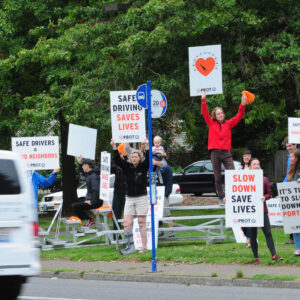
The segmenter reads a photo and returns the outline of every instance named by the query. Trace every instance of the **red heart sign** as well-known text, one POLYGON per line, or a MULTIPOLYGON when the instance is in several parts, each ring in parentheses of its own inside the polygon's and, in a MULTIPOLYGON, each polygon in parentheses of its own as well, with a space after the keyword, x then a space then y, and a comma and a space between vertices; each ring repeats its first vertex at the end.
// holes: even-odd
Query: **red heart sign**
POLYGON ((209 57, 206 59, 200 58, 196 60, 195 66, 198 71, 203 75, 206 76, 210 74, 213 70, 215 66, 216 63, 214 58, 213 57, 209 57))

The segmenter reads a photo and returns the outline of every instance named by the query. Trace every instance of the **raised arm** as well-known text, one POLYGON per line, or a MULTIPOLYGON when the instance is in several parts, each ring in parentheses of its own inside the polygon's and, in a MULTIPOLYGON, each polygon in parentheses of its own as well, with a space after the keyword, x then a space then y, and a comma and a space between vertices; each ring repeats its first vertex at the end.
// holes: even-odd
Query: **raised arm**
POLYGON ((124 171, 127 168, 128 164, 126 161, 121 158, 116 146, 116 145, 113 139, 111 139, 111 145, 114 151, 114 160, 116 164, 117 165, 123 169, 124 171))
POLYGON ((207 94, 203 93, 201 99, 201 112, 205 121, 208 126, 210 126, 213 122, 213 121, 209 114, 208 108, 206 102, 206 95, 207 94))
POLYGON ((238 124, 242 119, 245 113, 245 104, 246 96, 243 94, 241 98, 241 103, 239 107, 238 113, 234 117, 229 120, 229 124, 230 128, 232 128, 238 124))

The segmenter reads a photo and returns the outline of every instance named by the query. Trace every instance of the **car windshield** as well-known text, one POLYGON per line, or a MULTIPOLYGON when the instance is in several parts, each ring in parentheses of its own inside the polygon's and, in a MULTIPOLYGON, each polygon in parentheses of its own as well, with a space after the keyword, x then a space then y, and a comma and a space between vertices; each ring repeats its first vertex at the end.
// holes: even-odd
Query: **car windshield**
POLYGON ((21 190, 19 180, 14 162, 11 160, 1 159, 0 162, 0 193, 1 195, 20 194, 21 190))

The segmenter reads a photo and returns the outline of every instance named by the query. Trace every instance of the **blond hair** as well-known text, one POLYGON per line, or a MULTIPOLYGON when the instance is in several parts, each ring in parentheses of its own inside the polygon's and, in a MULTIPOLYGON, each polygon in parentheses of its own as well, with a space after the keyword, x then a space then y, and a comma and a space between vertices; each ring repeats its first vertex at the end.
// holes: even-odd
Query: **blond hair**
POLYGON ((153 140, 154 142, 155 140, 159 141, 160 145, 162 142, 162 138, 159 136, 155 136, 153 140))
POLYGON ((128 158, 129 163, 132 163, 131 159, 131 155, 136 153, 136 155, 137 153, 140 159, 140 162, 138 163, 142 163, 144 160, 144 158, 141 152, 141 151, 135 149, 130 153, 129 160, 128 158))
POLYGON ((216 121, 216 110, 220 109, 223 113, 224 114, 224 118, 225 118, 225 114, 222 108, 220 107, 215 107, 212 111, 211 116, 214 121, 216 121))

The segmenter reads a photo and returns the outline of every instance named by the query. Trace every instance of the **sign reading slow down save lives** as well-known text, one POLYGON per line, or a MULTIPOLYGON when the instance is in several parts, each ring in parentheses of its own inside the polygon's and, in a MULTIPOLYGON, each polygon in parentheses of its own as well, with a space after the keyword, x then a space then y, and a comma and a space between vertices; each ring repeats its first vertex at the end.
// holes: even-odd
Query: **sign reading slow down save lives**
POLYGON ((226 215, 226 227, 232 227, 236 226, 243 227, 261 227, 264 225, 263 220, 263 214, 264 212, 262 199, 263 195, 263 170, 225 170, 225 175, 226 215))

